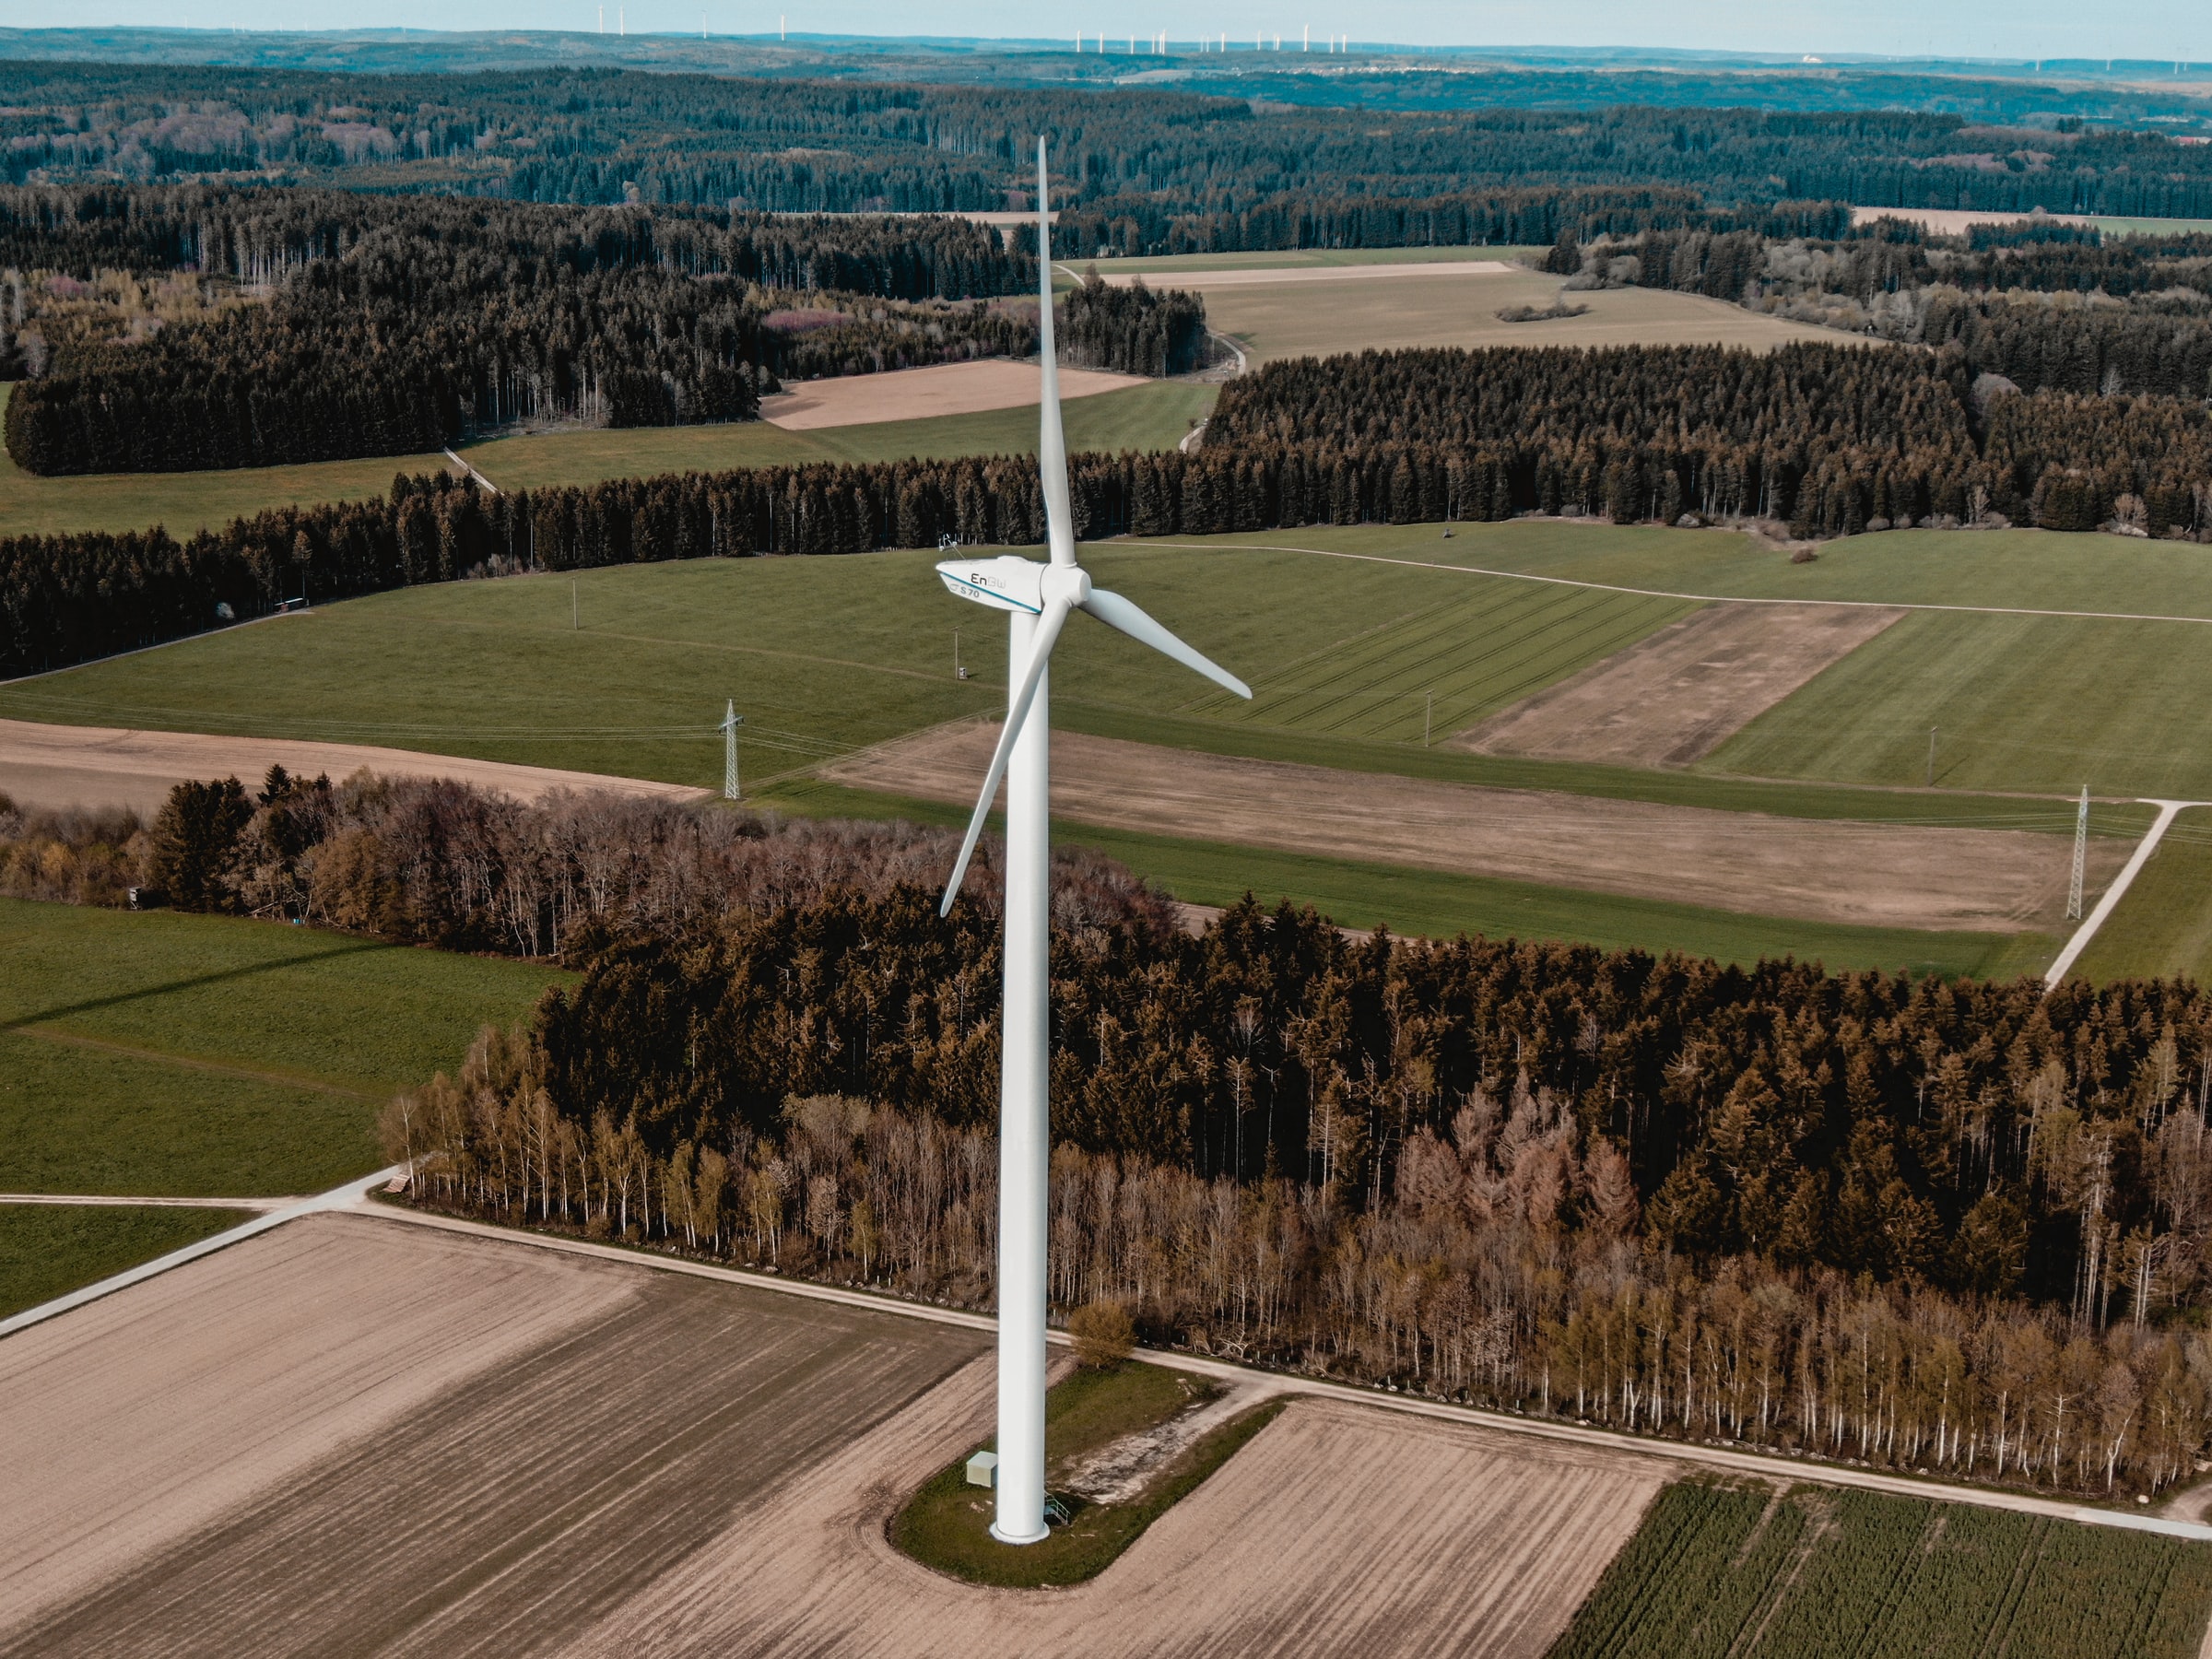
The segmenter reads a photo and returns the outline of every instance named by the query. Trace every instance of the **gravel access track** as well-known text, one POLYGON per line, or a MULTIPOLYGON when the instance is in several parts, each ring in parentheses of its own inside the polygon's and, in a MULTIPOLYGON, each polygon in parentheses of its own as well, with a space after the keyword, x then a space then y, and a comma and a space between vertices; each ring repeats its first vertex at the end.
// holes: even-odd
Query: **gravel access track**
MULTIPOLYGON (((1481 787, 1200 753, 1068 733, 1053 734, 1052 812, 1077 823, 1667 900, 1747 913, 1884 927, 2003 932, 2063 923, 2071 847, 2063 838, 2023 832, 1796 818, 1544 792, 1481 787)), ((820 775, 853 786, 968 806, 998 736, 995 723, 944 725, 826 765, 820 775)), ((2124 844, 2091 840, 2090 890, 2100 890, 2128 855, 2124 844)))
POLYGON ((41 1655, 551 1654, 716 1536, 751 1532, 765 1496, 900 1409, 981 1352, 986 1338, 963 1330, 360 1217, 303 1219, 0 1344, 0 1442, 9 1446, 12 1501, 0 1520, 0 1653, 41 1655))
POLYGON ((453 778, 532 802, 559 789, 695 800, 702 792, 677 784, 367 746, 299 740, 42 724, 0 719, 0 790, 25 806, 130 808, 150 818, 177 782, 233 776, 254 787, 273 764, 307 778, 327 773, 335 782, 364 769, 393 777, 453 778))
POLYGON ((1159 1522, 1095 1582, 1045 1593, 983 1589, 940 1577, 891 1550, 884 1529, 906 1493, 988 1430, 992 1370, 980 1362, 813 1472, 582 1635, 574 1651, 608 1659, 701 1654, 836 1653, 842 1659, 961 1659, 978 1653, 1081 1653, 1090 1658, 1461 1655, 1467 1659, 1541 1659, 1673 1471, 1657 1459, 1524 1444, 1488 1430, 1394 1420, 1380 1411, 1300 1399, 1159 1522))
POLYGON ((1697 611, 1595 665, 1508 708, 1452 740, 1452 746, 1490 755, 1512 755, 1644 767, 1684 766, 1701 759, 1745 724, 1908 614, 1904 609, 1858 609, 1817 606, 1714 606, 1697 611))
MULTIPOLYGON (((1041 371, 1036 362, 994 359, 869 374, 842 376, 794 383, 791 390, 761 399, 761 416, 767 422, 787 430, 807 430, 982 412, 1039 405, 1041 395, 1041 371)), ((1149 383, 1142 377, 1063 366, 1060 371, 1061 396, 1065 401, 1149 383)))

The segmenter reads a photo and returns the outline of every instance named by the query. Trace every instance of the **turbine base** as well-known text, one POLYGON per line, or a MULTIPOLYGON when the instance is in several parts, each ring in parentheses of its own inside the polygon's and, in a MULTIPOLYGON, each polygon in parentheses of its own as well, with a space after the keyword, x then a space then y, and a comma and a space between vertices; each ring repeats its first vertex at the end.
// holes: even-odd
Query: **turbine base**
POLYGON ((1019 1536, 1011 1536, 1002 1532, 995 1521, 989 1528, 990 1535, 998 1542, 1012 1546, 1025 1546, 1041 1542, 1049 1536, 1049 1526, 1041 1527, 1035 1534, 1019 1536))

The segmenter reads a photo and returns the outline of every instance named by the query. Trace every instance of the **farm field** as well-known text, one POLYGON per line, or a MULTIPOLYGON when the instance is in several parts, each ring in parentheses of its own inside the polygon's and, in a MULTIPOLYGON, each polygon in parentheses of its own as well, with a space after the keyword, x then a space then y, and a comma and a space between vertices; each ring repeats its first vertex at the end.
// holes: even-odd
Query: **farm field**
MULTIPOLYGON (((829 377, 793 384, 762 401, 761 418, 787 431, 806 431, 889 421, 1036 407, 1041 400, 1041 370, 1037 361, 987 359, 874 374, 829 377)), ((1058 379, 1063 405, 1107 393, 1139 389, 1147 383, 1142 377, 1064 366, 1058 379)))
MULTIPOLYGON (((2063 926, 2069 848, 2060 838, 2018 832, 1795 820, 1539 792, 1481 790, 1417 780, 1371 778, 1354 791, 1332 770, 1201 755, 1065 732, 1055 735, 1052 783, 1053 813, 1076 822, 1309 854, 1423 867, 1843 925, 2007 933, 2063 926)), ((826 765, 820 774, 831 782, 959 806, 969 803, 999 735, 996 723, 952 724, 826 765)), ((2100 890, 2125 857, 2118 843, 2100 839, 2090 845, 2091 890, 2100 890)))
POLYGON ((1073 259, 1056 262, 1055 288, 1069 287, 1094 267, 1105 277, 1141 275, 1154 287, 1175 286, 1175 279, 1188 274, 1253 269, 1286 270, 1355 266, 1370 265, 1524 261, 1541 258, 1551 251, 1548 246, 1469 244, 1394 248, 1263 250, 1175 255, 1147 255, 1091 260, 1073 259))
POLYGON ((0 1191, 166 1195, 262 1195, 315 1192, 377 1167, 373 1118, 387 1098, 457 1064, 482 1024, 524 1019, 544 987, 564 977, 555 969, 423 950, 244 919, 118 912, 0 899, 0 1191))
POLYGON ((144 1652, 233 1656, 371 1651, 449 1654, 545 1653, 682 1561, 704 1539, 746 1524, 769 1492, 895 1412, 982 1350, 976 1333, 365 1216, 331 1215, 288 1225, 0 1343, 0 1424, 18 1482, 0 1532, 0 1650, 62 1655, 144 1652))
MULTIPOLYGON (((1312 906, 1342 925, 1368 931, 1382 925, 1399 935, 1449 939, 1464 933, 1489 937, 1583 942, 1604 949, 1673 951, 1749 966, 1765 957, 1822 962, 1832 970, 1859 969, 1998 979, 2041 973, 2063 941, 2045 933, 1939 932, 1843 926, 1430 869, 1206 841, 1065 821, 1054 823, 1056 842, 1093 847, 1120 860, 1187 903, 1219 908, 1238 903, 1248 891, 1271 905, 1280 897, 1312 906)), ((795 813, 857 818, 895 817, 952 828, 965 824, 964 807, 796 780, 773 791, 772 805, 795 813)))
POLYGON ((70 1206, 0 1204, 0 1319, 247 1220, 244 1213, 214 1209, 171 1207, 70 1206))
POLYGON ((2194 810, 2179 815, 2125 895, 2076 964, 2077 974, 2098 982, 2126 977, 2186 977, 2212 983, 2212 811, 2194 810))
MULTIPOLYGON (((552 431, 474 444, 460 451, 499 488, 515 488, 588 484, 607 478, 733 467, 1034 451, 1038 418, 1033 406, 794 432, 759 422, 673 428, 552 431)), ((174 535, 279 506, 382 496, 396 473, 451 470, 443 454, 394 456, 226 472, 108 475, 42 479, 25 473, 0 453, 0 536, 78 530, 122 531, 164 524, 174 535)), ((1171 448, 1211 406, 1218 387, 1186 382, 1158 382, 1068 404, 1065 422, 1071 451, 1171 448)))
POLYGON ((946 1445, 970 1444, 988 1420, 990 1371, 981 1364, 959 1374, 700 1547, 688 1560, 606 1614, 573 1644, 578 1655, 624 1656, 747 1652, 833 1652, 864 1659, 966 1659, 982 1619, 1004 1650, 1124 1656, 1265 1653, 1291 1659, 1355 1653, 1385 1659, 1447 1653, 1482 1659, 1541 1659, 1614 1551, 1629 1537, 1663 1476, 1655 1460, 1535 1444, 1477 1428, 1409 1420, 1339 1404, 1297 1400, 1191 1495, 1163 1515, 1098 1580, 1033 1594, 965 1586, 890 1554, 882 1525, 905 1495, 943 1465, 946 1445))
MULTIPOLYGON (((1973 225, 2015 223, 2034 216, 1961 209, 1922 209, 1854 206, 1852 212, 1853 225, 1865 225, 1887 216, 1918 224, 1939 235, 1960 235, 1973 225)), ((2167 236, 2212 230, 2212 220, 2058 214, 2041 217, 2044 222, 2092 226, 2110 235, 2167 236)))
POLYGON ((1549 1659, 1665 1659, 1721 1653, 1792 1659, 1953 1659, 2002 1653, 2041 1659, 2195 1659, 2212 1607, 2212 1546, 2034 1516, 1859 1492, 1797 1488, 1787 1493, 1686 1482, 1665 1491, 1633 1540, 1615 1559, 1549 1659))
POLYGON ((1761 776, 1798 776, 1906 786, 1926 776, 1931 727, 1936 732, 1935 780, 1947 787, 2067 791, 2088 783, 2094 794, 2212 798, 2212 750, 2203 742, 2212 716, 2212 630, 2195 623, 1922 613, 1908 618, 1753 720, 1701 763, 1712 769, 1761 776))
POLYGON ((1834 331, 1750 312, 1726 302, 1667 290, 1635 288, 1579 292, 1566 298, 1589 308, 1585 314, 1559 320, 1505 323, 1495 314, 1502 308, 1547 305, 1559 295, 1562 278, 1533 271, 1480 275, 1395 276, 1367 280, 1300 281, 1294 270, 1280 284, 1255 284, 1248 268, 1222 273, 1229 280, 1209 285, 1203 272, 1178 273, 1173 284, 1204 295, 1209 327, 1234 338, 1261 362, 1288 358, 1420 347, 1514 347, 1721 344, 1763 348, 1799 339, 1847 340, 1834 331))

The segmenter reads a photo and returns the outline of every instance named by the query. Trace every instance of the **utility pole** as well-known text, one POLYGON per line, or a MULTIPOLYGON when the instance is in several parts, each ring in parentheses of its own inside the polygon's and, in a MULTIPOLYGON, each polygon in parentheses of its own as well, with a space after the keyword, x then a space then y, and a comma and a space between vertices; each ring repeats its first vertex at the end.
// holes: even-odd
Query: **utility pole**
POLYGON ((956 681, 963 681, 968 677, 961 662, 960 652, 959 629, 956 628, 953 631, 954 659, 954 669, 956 681))
POLYGON ((1936 752, 1937 735, 1937 728, 1932 726, 1930 730, 1928 750, 1924 782, 1926 787, 1932 788, 1936 752))
POLYGON ((2087 841, 2088 826, 2089 798, 2086 782, 2082 787, 2078 805, 2066 919, 2078 922, 2083 916, 2087 841))
POLYGON ((725 718, 719 728, 725 735, 725 777, 724 799, 734 802, 740 800, 740 781, 737 739, 737 728, 743 724, 743 718, 735 712, 734 700, 729 700, 725 718))

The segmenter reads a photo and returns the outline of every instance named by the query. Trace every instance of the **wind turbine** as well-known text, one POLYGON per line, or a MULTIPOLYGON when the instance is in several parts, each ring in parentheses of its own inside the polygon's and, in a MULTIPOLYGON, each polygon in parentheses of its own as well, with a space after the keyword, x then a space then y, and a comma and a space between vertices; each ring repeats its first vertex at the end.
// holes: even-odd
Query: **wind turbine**
POLYGON ((949 913, 1003 779, 1006 787, 1004 925, 996 1475, 992 1535, 1004 1543, 1023 1546, 1046 1537, 1044 1470, 1049 1133, 1049 659, 1069 613, 1078 609, 1249 700, 1250 688, 1171 633, 1131 601, 1095 586, 1077 560, 1054 349, 1045 140, 1038 145, 1041 402, 1039 457, 1047 513, 1049 562, 1014 556, 942 561, 935 567, 950 593, 1009 615, 1009 696, 1006 721, 940 910, 949 913))

